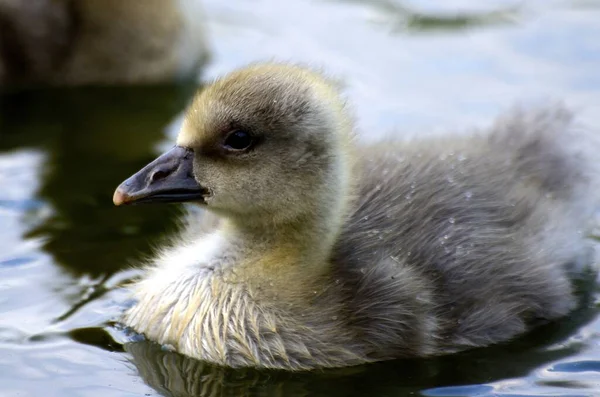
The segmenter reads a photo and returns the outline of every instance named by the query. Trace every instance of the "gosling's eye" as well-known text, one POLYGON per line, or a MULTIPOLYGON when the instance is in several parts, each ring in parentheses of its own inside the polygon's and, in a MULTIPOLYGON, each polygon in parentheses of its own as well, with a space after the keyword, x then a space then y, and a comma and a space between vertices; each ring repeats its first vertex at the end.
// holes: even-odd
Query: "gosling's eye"
POLYGON ((239 129, 228 134, 223 143, 223 147, 227 150, 232 151, 241 151, 246 150, 250 148, 254 142, 253 137, 248 133, 239 129))

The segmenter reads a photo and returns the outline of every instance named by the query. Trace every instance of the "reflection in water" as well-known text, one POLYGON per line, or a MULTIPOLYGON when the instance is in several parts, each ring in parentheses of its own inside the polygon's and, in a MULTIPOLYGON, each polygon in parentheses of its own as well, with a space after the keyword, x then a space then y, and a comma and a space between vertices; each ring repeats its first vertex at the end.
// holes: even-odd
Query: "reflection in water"
MULTIPOLYGON (((21 211, 21 239, 39 242, 40 248, 52 257, 51 268, 32 269, 36 276, 27 272, 27 262, 7 275, 9 281, 26 280, 28 285, 3 290, 3 296, 10 302, 30 302, 21 295, 34 291, 29 298, 34 302, 45 294, 41 292, 50 289, 50 296, 39 309, 31 302, 32 310, 40 310, 44 314, 35 316, 34 325, 25 316, 31 335, 23 335, 22 340, 55 338, 55 332, 76 341, 95 330, 102 332, 102 328, 76 329, 82 326, 100 326, 121 311, 118 303, 111 304, 113 291, 128 274, 122 273, 112 276, 120 270, 141 262, 143 253, 148 253, 157 242, 177 229, 176 220, 182 207, 171 206, 115 208, 112 204, 112 194, 118 183, 154 157, 157 144, 164 139, 164 128, 184 106, 193 88, 189 87, 167 86, 124 88, 54 89, 0 95, 0 153, 24 148, 33 149, 42 154, 36 173, 39 180, 30 200, 35 203, 21 211), (39 274, 52 274, 55 269, 63 269, 63 277, 55 275, 40 279, 39 274)), ((22 329, 18 314, 10 323, 10 329, 22 329)), ((9 310, 20 306, 13 303, 9 310)))
MULTIPOLYGON (((470 351, 459 354, 425 360, 400 360, 350 368, 307 373, 242 369, 235 370, 212 365, 169 351, 154 343, 146 341, 128 343, 124 346, 145 382, 163 395, 176 397, 197 396, 250 396, 254 395, 275 396, 361 396, 365 395, 382 396, 392 395, 401 396, 417 395, 425 389, 426 394, 445 396, 444 390, 455 391, 452 386, 472 384, 476 395, 482 395, 490 389, 485 383, 506 379, 525 376, 533 370, 547 363, 573 355, 583 348, 579 342, 563 343, 565 339, 577 329, 593 319, 597 311, 591 308, 591 299, 595 290, 595 278, 591 275, 578 282, 578 288, 581 292, 581 307, 569 319, 546 325, 526 336, 513 342, 488 348, 470 351), (438 390, 435 385, 445 385, 438 390)), ((580 383, 579 388, 590 387, 584 383, 580 383)), ((600 365, 595 361, 590 365, 600 365)))
POLYGON ((516 23, 519 17, 519 9, 514 7, 487 11, 467 11, 447 13, 431 11, 425 12, 418 11, 415 7, 403 4, 403 2, 392 0, 335 0, 350 3, 367 3, 379 11, 382 16, 385 16, 383 20, 391 28, 393 32, 414 32, 423 33, 435 31, 461 31, 479 27, 512 24, 516 23))
MULTIPOLYGON (((513 343, 429 360, 401 360, 345 369, 306 373, 292 373, 281 371, 234 370, 204 363, 164 349, 154 343, 144 341, 126 344, 124 349, 132 355, 133 361, 144 381, 151 387, 165 396, 181 397, 192 396, 250 396, 254 395, 275 396, 361 396, 365 395, 382 396, 415 396, 425 388, 433 391, 431 395, 444 396, 443 390, 432 388, 436 385, 448 386, 470 384, 482 384, 508 378, 523 376, 543 364, 572 355, 579 350, 578 344, 567 344, 555 349, 548 349, 542 347, 562 339, 583 323, 590 320, 593 313, 588 309, 576 313, 577 322, 562 322, 546 326, 529 336, 513 343)), ((487 391, 487 385, 474 386, 479 393, 487 391)))
POLYGON ((159 237, 169 233, 175 229, 174 219, 179 210, 177 206, 136 207, 123 210, 113 208, 112 193, 119 182, 154 157, 155 146, 164 138, 163 129, 184 106, 190 90, 183 87, 165 87, 117 88, 36 91, 3 96, 0 104, 2 111, 0 129, 2 136, 0 151, 33 145, 48 152, 47 159, 42 165, 42 180, 35 196, 49 206, 49 214, 41 219, 24 237, 34 237, 44 239, 43 249, 52 255, 57 263, 74 274, 109 275, 139 259, 139 252, 147 252, 159 237))

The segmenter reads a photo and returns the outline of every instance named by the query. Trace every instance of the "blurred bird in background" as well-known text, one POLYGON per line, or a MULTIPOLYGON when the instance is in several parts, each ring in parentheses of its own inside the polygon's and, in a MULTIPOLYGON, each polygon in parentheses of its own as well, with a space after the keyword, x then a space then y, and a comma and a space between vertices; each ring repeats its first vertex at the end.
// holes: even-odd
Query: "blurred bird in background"
POLYGON ((203 26, 203 14, 198 0, 0 0, 0 87, 36 85, 92 85, 156 83, 196 77, 200 67, 208 60, 208 52, 203 26))

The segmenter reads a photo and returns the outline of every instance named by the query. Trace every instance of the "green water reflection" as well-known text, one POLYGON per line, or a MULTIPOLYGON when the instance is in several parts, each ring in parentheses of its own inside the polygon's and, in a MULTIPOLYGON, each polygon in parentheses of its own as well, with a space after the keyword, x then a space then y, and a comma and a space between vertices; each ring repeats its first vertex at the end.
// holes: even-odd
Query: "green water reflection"
POLYGON ((178 206, 135 207, 122 211, 115 210, 111 199, 116 183, 155 157, 157 144, 164 140, 164 128, 184 106, 193 87, 164 86, 136 88, 100 88, 69 90, 34 91, 3 96, 0 151, 8 151, 24 147, 38 149, 48 153, 41 167, 41 182, 34 197, 49 206, 51 212, 22 237, 43 239, 43 249, 52 255, 56 262, 65 269, 76 274, 109 275, 133 263, 161 237, 175 230, 175 215, 179 213, 178 206))

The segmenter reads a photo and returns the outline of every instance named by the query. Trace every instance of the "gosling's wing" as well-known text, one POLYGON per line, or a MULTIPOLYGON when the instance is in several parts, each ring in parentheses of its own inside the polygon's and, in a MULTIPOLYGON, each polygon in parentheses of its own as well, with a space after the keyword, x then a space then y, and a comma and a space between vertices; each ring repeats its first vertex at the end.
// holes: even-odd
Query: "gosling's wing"
POLYGON ((590 265, 588 245, 581 233, 598 199, 597 158, 591 155, 598 148, 595 137, 574 127, 569 115, 559 108, 526 114, 515 113, 501 120, 490 130, 467 135, 457 135, 433 139, 419 139, 406 142, 390 141, 361 150, 360 174, 355 205, 336 246, 334 262, 353 286, 352 302, 363 323, 378 325, 373 313, 393 313, 394 306, 402 297, 421 296, 419 303, 431 302, 431 317, 437 321, 442 338, 457 346, 485 345, 509 338, 527 330, 532 319, 552 319, 566 314, 575 305, 567 269, 585 256, 590 265), (422 293, 414 294, 415 284, 422 293))

